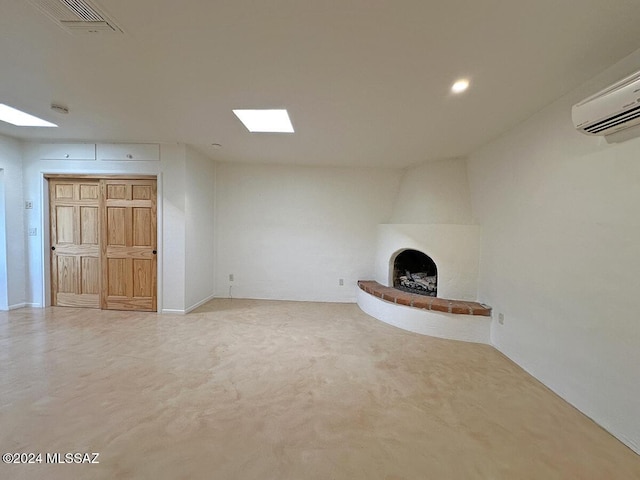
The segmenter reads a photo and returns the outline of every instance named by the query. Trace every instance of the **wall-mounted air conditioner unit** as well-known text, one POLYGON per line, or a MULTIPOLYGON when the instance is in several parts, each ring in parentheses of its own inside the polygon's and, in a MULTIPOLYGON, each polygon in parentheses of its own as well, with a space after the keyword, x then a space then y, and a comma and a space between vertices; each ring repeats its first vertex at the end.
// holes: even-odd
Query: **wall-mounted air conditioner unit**
POLYGON ((640 124, 640 72, 637 72, 574 105, 572 109, 572 116, 574 124, 577 130, 587 135, 607 136, 640 124))

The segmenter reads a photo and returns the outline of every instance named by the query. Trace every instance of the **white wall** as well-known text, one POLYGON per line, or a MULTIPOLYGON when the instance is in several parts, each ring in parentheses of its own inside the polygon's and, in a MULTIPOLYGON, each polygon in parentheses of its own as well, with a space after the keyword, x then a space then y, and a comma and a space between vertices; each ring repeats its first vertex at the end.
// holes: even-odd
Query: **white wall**
POLYGON ((184 313, 186 309, 185 289, 186 281, 185 262, 186 240, 186 201, 185 194, 186 188, 185 159, 186 153, 184 145, 162 145, 161 152, 162 190, 162 225, 159 229, 162 233, 162 245, 159 245, 163 272, 161 277, 162 285, 162 312, 184 313))
POLYGON ((186 147, 185 184, 186 188, 185 193, 186 250, 185 303, 187 312, 214 296, 214 238, 215 220, 214 211, 215 163, 190 147, 186 147))
POLYGON ((472 219, 471 210, 471 205, 466 163, 464 159, 446 159, 438 161, 427 162, 405 170, 390 222, 400 224, 470 224, 472 219))
POLYGON ((473 154, 468 162, 474 214, 483 226, 479 290, 479 300, 493 306, 494 320, 501 311, 504 315, 504 325, 492 324, 492 340, 498 348, 544 383, 638 452, 640 448, 640 324, 637 304, 640 264, 640 138, 611 146, 601 138, 587 137, 574 131, 570 114, 572 104, 638 69, 640 65, 640 50, 590 82, 544 109, 509 133, 473 154))
MULTIPOLYGON (((185 308, 185 151, 184 145, 162 144, 160 151, 160 161, 103 161, 41 160, 42 146, 36 143, 26 143, 24 150, 23 175, 24 179, 24 199, 33 201, 33 209, 24 211, 22 204, 20 212, 26 211, 26 228, 37 228, 37 235, 28 237, 26 254, 27 288, 27 302, 35 306, 42 306, 50 303, 50 298, 46 293, 45 285, 49 280, 49 243, 47 217, 47 194, 45 188, 44 173, 82 174, 147 174, 159 176, 158 187, 160 195, 158 222, 162 234, 158 239, 159 245, 159 276, 158 280, 161 291, 159 298, 159 306, 162 310, 183 312, 185 308)), ((19 239, 24 245, 24 235, 19 239)), ((24 258, 21 264, 25 265, 24 258)))
POLYGON ((217 244, 216 295, 252 298, 355 302, 355 285, 358 279, 373 279, 374 272, 377 224, 388 222, 402 174, 402 170, 382 169, 244 165, 222 163, 217 166, 216 189, 217 244), (229 274, 234 274, 234 282, 229 281, 229 274), (339 286, 339 278, 344 279, 344 286, 339 286))
POLYGON ((22 163, 22 144, 17 140, 0 135, 0 168, 2 172, 0 179, 2 183, 0 187, 0 206, 3 210, 0 216, 0 237, 0 291, 0 310, 23 307, 26 301, 25 280, 25 228, 24 221, 25 213, 23 200, 22 163))

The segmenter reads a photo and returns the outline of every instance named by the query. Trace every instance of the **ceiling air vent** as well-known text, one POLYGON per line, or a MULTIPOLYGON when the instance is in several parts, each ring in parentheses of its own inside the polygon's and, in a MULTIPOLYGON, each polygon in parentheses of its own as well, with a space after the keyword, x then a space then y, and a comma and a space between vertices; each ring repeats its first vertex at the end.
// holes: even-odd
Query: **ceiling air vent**
POLYGON ((122 33, 124 31, 115 23, 116 22, 94 3, 88 0, 27 0, 34 5, 60 26, 72 34, 122 33))

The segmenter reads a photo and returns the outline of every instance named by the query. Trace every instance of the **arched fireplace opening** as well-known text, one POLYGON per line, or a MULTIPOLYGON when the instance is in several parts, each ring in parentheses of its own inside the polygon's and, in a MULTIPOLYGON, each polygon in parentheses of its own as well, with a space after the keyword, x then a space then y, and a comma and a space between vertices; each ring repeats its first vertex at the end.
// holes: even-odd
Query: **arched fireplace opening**
POLYGON ((399 253, 394 260, 393 271, 393 287, 405 291, 418 294, 435 297, 437 296, 437 267, 434 261, 428 255, 416 250, 408 249, 399 253))

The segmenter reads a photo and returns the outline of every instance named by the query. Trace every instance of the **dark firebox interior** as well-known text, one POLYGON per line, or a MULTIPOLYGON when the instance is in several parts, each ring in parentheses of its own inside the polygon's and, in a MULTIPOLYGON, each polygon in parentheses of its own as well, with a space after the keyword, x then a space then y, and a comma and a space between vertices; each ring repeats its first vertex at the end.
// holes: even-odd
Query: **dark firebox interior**
POLYGON ((407 281, 403 282, 400 277, 404 276, 417 274, 422 277, 435 277, 436 286, 437 284, 437 267, 434 261, 427 255, 419 251, 409 249, 398 254, 394 262, 393 279, 393 286, 410 292, 433 296, 437 296, 437 285, 432 291, 424 291, 421 289, 412 288, 407 286, 407 281))

